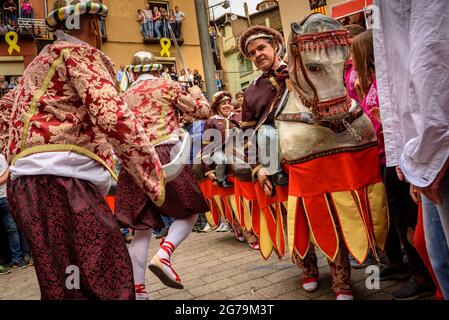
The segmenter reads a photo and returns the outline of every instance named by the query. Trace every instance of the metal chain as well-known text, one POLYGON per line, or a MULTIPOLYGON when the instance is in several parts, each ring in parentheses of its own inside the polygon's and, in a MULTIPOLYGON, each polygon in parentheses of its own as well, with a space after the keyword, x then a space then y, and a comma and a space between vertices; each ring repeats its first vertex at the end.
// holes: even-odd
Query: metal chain
POLYGON ((359 135, 357 133, 355 129, 351 127, 351 126, 347 121, 346 119, 343 119, 342 122, 346 129, 354 136, 355 136, 358 141, 362 141, 362 137, 359 135))

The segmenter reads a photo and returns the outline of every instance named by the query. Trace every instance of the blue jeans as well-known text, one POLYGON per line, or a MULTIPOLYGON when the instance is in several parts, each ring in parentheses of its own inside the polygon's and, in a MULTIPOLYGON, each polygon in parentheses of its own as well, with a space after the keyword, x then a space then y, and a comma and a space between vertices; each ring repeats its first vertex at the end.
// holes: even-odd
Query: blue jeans
POLYGON ((182 22, 180 21, 176 21, 175 24, 175 28, 176 30, 174 31, 177 38, 180 38, 182 33, 182 22))
POLYGON ((143 36, 146 37, 147 37, 147 35, 146 28, 144 23, 141 23, 140 27, 140 31, 143 36))
POLYGON ((449 175, 447 173, 440 186, 440 192, 443 203, 441 205, 437 205, 422 195, 423 211, 423 219, 425 235, 426 245, 431 264, 436 277, 440 285, 443 295, 446 300, 449 300, 449 175))
POLYGON ((23 255, 29 255, 29 251, 28 244, 22 233, 19 230, 9 210, 6 196, 5 198, 0 198, 0 209, 1 217, 5 226, 9 241, 9 245, 11 253, 11 258, 13 263, 16 263, 23 259, 23 255))
POLYGON ((158 20, 154 22, 154 31, 156 34, 157 39, 160 39, 162 37, 161 34, 161 29, 160 31, 162 24, 160 20, 158 20))
POLYGON ((162 37, 169 38, 170 40, 170 37, 168 22, 167 20, 163 20, 162 23, 162 37))
POLYGON ((154 36, 154 25, 152 20, 148 20, 150 21, 146 21, 145 23, 147 35, 148 37, 153 38, 154 36))

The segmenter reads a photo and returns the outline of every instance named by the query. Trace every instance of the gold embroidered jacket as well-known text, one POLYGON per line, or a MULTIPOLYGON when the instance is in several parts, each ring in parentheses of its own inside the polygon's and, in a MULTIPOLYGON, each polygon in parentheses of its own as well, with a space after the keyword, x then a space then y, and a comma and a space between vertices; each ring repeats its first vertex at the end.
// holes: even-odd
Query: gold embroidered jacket
POLYGON ((191 94, 184 91, 179 83, 170 80, 166 80, 159 78, 154 78, 147 80, 139 81, 122 94, 122 98, 127 104, 140 122, 151 141, 155 144, 165 141, 172 137, 174 132, 180 128, 178 111, 189 114, 196 119, 207 119, 210 114, 210 106, 207 100, 197 87, 192 88, 191 94))
MULTIPOLYGON (((133 177, 138 184, 158 206, 162 205, 165 197, 165 183, 161 164, 153 146, 128 106, 121 99, 114 85, 115 74, 113 63, 99 50, 88 45, 64 41, 58 41, 51 45, 45 47, 24 72, 15 95, 9 132, 9 141, 6 155, 11 165, 18 159, 34 153, 56 151, 72 151, 89 157, 105 166, 115 178, 115 174, 112 168, 112 150, 122 160, 122 164, 133 177)), ((4 103, 11 103, 10 99, 4 103)))

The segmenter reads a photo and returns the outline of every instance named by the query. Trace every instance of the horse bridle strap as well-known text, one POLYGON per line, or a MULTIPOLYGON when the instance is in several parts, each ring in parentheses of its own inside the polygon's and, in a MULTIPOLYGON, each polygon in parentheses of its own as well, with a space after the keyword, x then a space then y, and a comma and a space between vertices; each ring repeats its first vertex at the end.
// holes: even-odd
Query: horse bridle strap
POLYGON ((327 127, 333 131, 339 133, 345 131, 347 128, 344 123, 351 123, 358 118, 363 115, 363 110, 358 106, 354 110, 350 111, 345 117, 341 119, 329 120, 318 119, 314 114, 305 112, 281 114, 275 120, 290 122, 299 122, 308 124, 313 125, 317 125, 327 127))
POLYGON ((349 31, 343 29, 339 30, 332 30, 320 32, 312 34, 296 35, 290 42, 290 46, 295 47, 298 51, 302 51, 316 49, 328 48, 334 46, 349 46, 350 44, 349 31))
POLYGON ((350 44, 349 31, 342 29, 337 29, 310 34, 300 35, 295 35, 290 42, 290 50, 293 57, 296 83, 293 84, 302 102, 306 107, 310 108, 314 115, 320 118, 321 109, 340 103, 345 99, 347 99, 346 96, 339 97, 335 99, 327 101, 319 101, 317 90, 314 84, 309 78, 305 67, 301 57, 301 51, 328 48, 334 46, 349 46, 350 44), (302 94, 300 88, 296 87, 300 84, 298 73, 298 63, 303 76, 308 85, 313 90, 313 98, 309 99, 302 94))

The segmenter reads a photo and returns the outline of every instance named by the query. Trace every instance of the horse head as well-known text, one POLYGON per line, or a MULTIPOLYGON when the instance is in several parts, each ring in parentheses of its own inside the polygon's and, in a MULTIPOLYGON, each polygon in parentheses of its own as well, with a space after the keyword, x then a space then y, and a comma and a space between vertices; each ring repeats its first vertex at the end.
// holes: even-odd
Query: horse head
POLYGON ((290 80, 293 88, 285 105, 280 111, 276 119, 276 125, 279 131, 281 155, 284 160, 290 161, 297 161, 332 150, 357 146, 376 141, 376 136, 370 122, 356 102, 348 97, 344 83, 344 73, 349 54, 349 48, 350 42, 348 33, 339 22, 332 18, 319 14, 312 14, 307 16, 300 21, 291 25, 288 50, 288 64, 290 80))
POLYGON ((344 73, 349 54, 349 40, 348 33, 337 20, 320 14, 312 14, 305 17, 299 22, 292 23, 289 41, 289 74, 295 92, 299 97, 303 105, 308 108, 318 120, 334 120, 341 119, 347 115, 352 101, 347 95, 344 83, 344 73))

